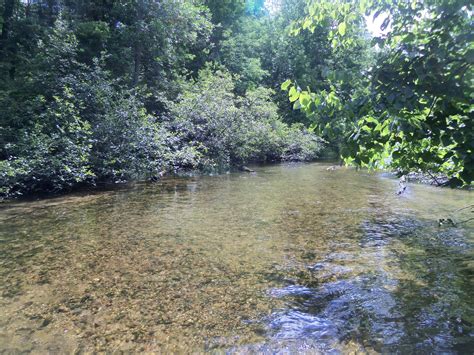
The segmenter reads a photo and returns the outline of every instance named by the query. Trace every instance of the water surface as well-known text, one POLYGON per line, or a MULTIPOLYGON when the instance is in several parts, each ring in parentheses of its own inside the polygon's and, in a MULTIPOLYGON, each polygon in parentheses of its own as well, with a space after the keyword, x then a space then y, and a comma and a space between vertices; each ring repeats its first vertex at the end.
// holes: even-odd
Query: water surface
POLYGON ((353 351, 380 352, 422 352, 469 353, 474 348, 473 279, 474 225, 470 222, 452 226, 438 226, 438 218, 453 218, 457 223, 473 216, 468 209, 458 210, 474 203, 474 192, 442 189, 421 185, 410 185, 404 195, 396 196, 398 182, 391 178, 344 168, 329 172, 325 163, 301 165, 279 165, 256 167, 256 174, 234 173, 225 175, 167 179, 154 184, 138 184, 110 191, 72 194, 64 197, 28 202, 12 202, 0 206, 0 352, 174 351, 182 352, 212 350, 247 353, 258 352, 347 353, 353 351))

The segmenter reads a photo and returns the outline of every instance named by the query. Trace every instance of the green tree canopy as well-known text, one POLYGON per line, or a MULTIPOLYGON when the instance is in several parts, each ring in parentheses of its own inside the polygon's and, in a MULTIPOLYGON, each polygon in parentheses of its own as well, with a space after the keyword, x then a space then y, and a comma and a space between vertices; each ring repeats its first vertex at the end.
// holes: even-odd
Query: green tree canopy
POLYGON ((334 51, 349 54, 363 39, 364 16, 378 17, 383 16, 382 30, 389 29, 387 34, 373 38, 375 62, 366 68, 360 81, 345 77, 336 71, 327 76, 326 84, 330 89, 318 90, 302 90, 288 82, 283 87, 289 90, 290 100, 312 117, 315 127, 321 132, 327 131, 341 137, 345 144, 341 153, 348 162, 370 167, 390 167, 400 169, 401 173, 417 170, 446 174, 453 185, 470 184, 474 178, 474 145, 472 71, 473 58, 472 5, 467 1, 369 1, 341 1, 309 1, 306 15, 293 30, 296 35, 306 30, 314 32, 320 27, 330 28, 327 39, 331 44, 334 51), (351 89, 349 95, 343 89, 345 85, 351 89))

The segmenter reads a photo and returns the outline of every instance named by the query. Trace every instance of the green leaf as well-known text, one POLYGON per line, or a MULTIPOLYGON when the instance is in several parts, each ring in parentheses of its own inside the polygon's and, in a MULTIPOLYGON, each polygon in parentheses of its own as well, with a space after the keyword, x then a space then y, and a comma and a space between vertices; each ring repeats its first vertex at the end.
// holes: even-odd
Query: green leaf
POLYGON ((366 116, 364 119, 365 123, 373 123, 377 125, 379 124, 379 121, 373 117, 371 116, 366 116))
POLYGON ((346 28, 347 26, 345 22, 341 22, 338 26, 338 31, 341 36, 344 36, 346 32, 346 28))
POLYGON ((289 98, 290 102, 294 102, 295 101, 299 98, 299 94, 295 87, 294 86, 292 87, 291 88, 289 92, 289 96, 290 96, 289 98))
POLYGON ((281 90, 286 91, 288 90, 288 88, 292 83, 293 82, 289 79, 287 80, 283 83, 281 85, 281 90))
POLYGON ((311 18, 306 18, 303 23, 302 28, 305 29, 309 28, 311 26, 312 22, 311 18))
POLYGON ((300 94, 299 100, 301 104, 301 105, 305 107, 309 105, 311 101, 310 96, 306 93, 304 92, 300 94))

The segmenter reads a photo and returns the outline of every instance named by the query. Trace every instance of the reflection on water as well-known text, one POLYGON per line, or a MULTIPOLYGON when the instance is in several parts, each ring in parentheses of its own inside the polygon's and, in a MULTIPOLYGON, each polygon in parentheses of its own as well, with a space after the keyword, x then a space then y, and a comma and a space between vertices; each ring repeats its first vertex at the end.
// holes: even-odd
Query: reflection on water
POLYGON ((349 169, 327 171, 325 164, 256 166, 257 173, 170 179, 153 184, 139 184, 118 190, 75 195, 32 202, 16 202, 2 205, 0 212, 0 350, 8 352, 166 351, 198 351, 216 349, 240 352, 280 351, 336 353, 354 351, 383 352, 435 352, 458 353, 470 352, 474 346, 473 279, 473 224, 466 223, 457 227, 438 227, 437 220, 448 215, 462 220, 470 211, 452 212, 474 202, 473 192, 447 190, 412 184, 405 195, 396 196, 397 182, 388 178, 349 169))

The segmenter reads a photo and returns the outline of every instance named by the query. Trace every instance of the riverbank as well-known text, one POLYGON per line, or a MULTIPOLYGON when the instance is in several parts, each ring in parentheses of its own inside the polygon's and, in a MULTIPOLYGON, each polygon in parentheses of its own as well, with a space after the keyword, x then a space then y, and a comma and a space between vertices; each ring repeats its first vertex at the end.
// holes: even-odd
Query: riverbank
POLYGON ((420 183, 430 185, 441 187, 443 186, 447 186, 449 182, 449 178, 445 175, 439 174, 435 174, 420 172, 412 172, 405 175, 405 176, 408 182, 420 183))

